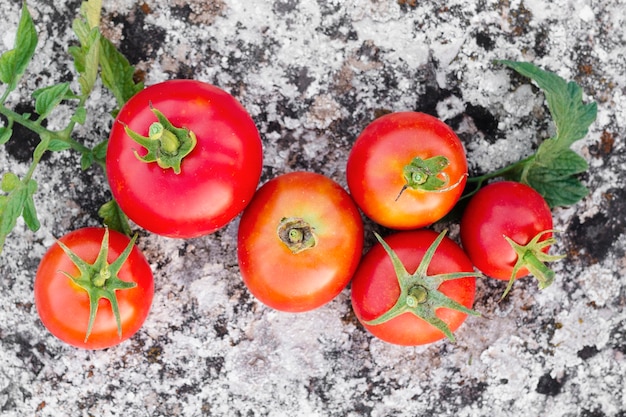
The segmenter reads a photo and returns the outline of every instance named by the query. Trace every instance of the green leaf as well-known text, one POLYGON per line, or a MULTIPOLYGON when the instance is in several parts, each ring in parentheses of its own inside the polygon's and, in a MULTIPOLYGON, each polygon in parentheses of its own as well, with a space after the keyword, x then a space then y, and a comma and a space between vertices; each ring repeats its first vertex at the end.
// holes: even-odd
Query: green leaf
POLYGON ((80 47, 76 46, 69 47, 69 52, 74 59, 74 66, 79 75, 79 83, 81 87, 81 92, 83 97, 87 97, 94 87, 98 73, 100 54, 100 36, 99 26, 101 7, 101 0, 83 2, 81 6, 80 16, 74 19, 72 27, 80 43, 80 47))
POLYGON ((46 151, 48 151, 49 144, 51 143, 51 135, 47 134, 43 135, 41 135, 41 140, 40 142, 36 147, 33 153, 33 158, 35 162, 36 163, 41 160, 41 159, 46 151))
POLYGON ((549 146, 556 148, 567 148, 576 141, 583 138, 588 132, 589 127, 597 117, 597 104, 594 102, 586 104, 582 103, 582 89, 573 81, 567 82, 556 74, 543 70, 528 62, 516 62, 504 60, 499 62, 510 67, 522 75, 531 79, 541 88, 544 93, 553 119, 556 126, 557 134, 554 142, 549 146))
POLYGON ((99 27, 102 5, 102 0, 89 0, 82 3, 80 8, 81 14, 85 19, 90 29, 99 27))
POLYGON ((122 55, 107 38, 101 36, 101 47, 102 51, 101 60, 101 75, 104 86, 112 92, 117 101, 119 107, 126 103, 129 99, 144 88, 143 82, 135 83, 133 76, 135 70, 123 54, 122 55))
POLYGON ((588 170, 588 164, 584 159, 570 148, 572 144, 586 136, 590 126, 597 117, 597 106, 595 102, 585 104, 582 100, 582 90, 575 82, 567 82, 556 74, 541 69, 530 63, 505 61, 500 62, 534 81, 543 91, 556 128, 556 135, 542 142, 534 155, 521 163, 516 163, 512 175, 513 179, 525 183, 538 191, 546 200, 551 207, 573 205, 588 194, 588 190, 575 176, 588 170))
POLYGON ((91 167, 94 161, 94 157, 92 151, 88 151, 83 153, 80 160, 81 170, 85 171, 91 167))
POLYGON ((49 143, 47 147, 47 150, 53 152, 63 151, 71 148, 71 145, 67 142, 62 140, 56 139, 52 139, 49 143))
POLYGON ((8 193, 14 190, 20 186, 21 182, 18 176, 11 172, 8 172, 4 174, 0 183, 0 189, 4 192, 8 193))
POLYGON ((11 128, 7 127, 0 127, 0 145, 7 143, 9 139, 10 140, 11 137, 13 132, 11 128))
POLYGON ((93 148, 93 152, 94 156, 96 159, 104 161, 106 157, 107 148, 108 144, 108 140, 104 140, 98 144, 93 148))
POLYGON ((2 198, 0 209, 0 253, 8 235, 12 231, 16 224, 18 219, 22 214, 28 227, 35 232, 39 227, 39 222, 34 208, 33 197, 37 189, 37 184, 34 180, 30 180, 25 184, 21 181, 18 186, 14 187, 10 193, 2 198))
POLYGON ((81 87, 81 92, 84 98, 90 94, 94 87, 98 76, 99 63, 100 57, 100 42, 99 40, 101 36, 97 28, 92 30, 89 37, 88 43, 85 48, 84 55, 84 70, 81 74, 78 81, 81 87))
POLYGON ((76 109, 75 114, 71 117, 71 121, 72 120, 79 124, 84 125, 87 116, 87 112, 85 108, 86 107, 81 106, 76 109))
MULTIPOLYGON (((72 25, 72 29, 83 47, 89 44, 89 37, 92 29, 99 27, 102 2, 101 0, 89 0, 81 4, 79 17, 75 18, 72 25)), ((72 47, 69 49, 74 49, 77 47, 72 47)), ((83 70, 78 70, 78 72, 83 72, 83 70)))
POLYGON ((70 86, 68 82, 54 85, 37 90, 32 94, 35 98, 35 109, 41 120, 47 117, 54 108, 64 100, 72 96, 67 94, 70 92, 70 86))
MULTIPOLYGON (((68 51, 74 60, 74 65, 75 69, 78 74, 85 72, 85 53, 82 48, 83 47, 77 46, 70 46, 68 51)), ((74 29, 74 30, 76 34, 76 29, 74 29)))
POLYGON ((5 52, 0 58, 0 81, 8 85, 9 90, 14 90, 25 71, 33 56, 37 45, 38 40, 35 26, 32 19, 25 2, 23 4, 21 16, 17 31, 15 42, 14 49, 5 52))
POLYGON ((37 213, 35 207, 33 196, 37 190, 37 183, 33 180, 29 180, 26 188, 27 190, 23 208, 22 215, 26 224, 31 231, 37 231, 40 227, 40 223, 37 217, 37 213))
POLYGON ((126 216, 114 199, 102 205, 98 212, 99 216, 103 219, 104 224, 111 229, 122 233, 128 236, 132 233, 127 216, 126 216))

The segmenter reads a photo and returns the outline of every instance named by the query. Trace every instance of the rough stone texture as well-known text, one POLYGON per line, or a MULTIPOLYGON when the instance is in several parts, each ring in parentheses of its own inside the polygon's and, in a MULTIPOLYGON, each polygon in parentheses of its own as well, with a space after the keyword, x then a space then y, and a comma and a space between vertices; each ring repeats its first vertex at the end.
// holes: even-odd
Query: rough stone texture
MULTIPOLYGON (((102 29, 141 71, 148 85, 169 78, 195 78, 219 85, 237 97, 252 114, 263 137, 265 157, 263 179, 300 168, 323 173, 345 185, 345 161, 352 142, 368 122, 383 112, 412 109, 435 114, 451 125, 464 141, 473 174, 493 170, 528 154, 552 129, 542 94, 523 79, 491 62, 498 58, 531 61, 583 86, 587 99, 599 102, 598 118, 587 137, 575 147, 591 164, 583 178, 592 194, 573 208, 554 210, 556 228, 562 230, 556 250, 570 255, 556 266, 556 283, 540 293, 532 279, 520 280, 506 301, 497 303, 505 283, 480 279, 475 307, 484 316, 470 318, 458 331, 455 346, 446 341, 415 348, 395 347, 374 339, 360 327, 352 313, 347 290, 327 306, 307 314, 284 314, 263 307, 247 292, 239 277, 236 254, 237 220, 215 235, 187 241, 165 239, 142 232, 138 242, 153 266, 157 289, 151 315, 137 336, 115 348, 92 352, 68 347, 49 334, 39 321, 33 302, 33 278, 40 258, 55 237, 81 226, 99 224, 97 209, 110 196, 101 170, 80 171, 77 154, 66 152, 49 155, 36 172, 40 187, 36 200, 42 222, 41 230, 32 234, 20 223, 7 242, 0 264, 0 413, 4 416, 484 416, 626 416, 626 289, 624 151, 626 116, 626 2, 622 0, 436 0, 428 2, 381 0, 249 0, 105 1, 102 29)), ((69 28, 81 2, 77 0, 29 0, 40 35, 36 59, 11 103, 22 110, 32 107, 31 90, 57 81, 74 80, 67 47, 74 39, 69 28)), ((107 137, 114 100, 105 90, 98 90, 90 102, 90 119, 76 135, 91 145, 107 137)), ((26 132, 0 151, 1 169, 25 173, 34 141, 26 132)), ((3 16, 0 52, 11 48, 19 16, 19 1, 0 0, 3 16)), ((368 246, 374 226, 367 221, 368 246)), ((54 116, 63 121, 63 109, 54 116)), ((459 229, 451 225, 453 238, 459 229)))

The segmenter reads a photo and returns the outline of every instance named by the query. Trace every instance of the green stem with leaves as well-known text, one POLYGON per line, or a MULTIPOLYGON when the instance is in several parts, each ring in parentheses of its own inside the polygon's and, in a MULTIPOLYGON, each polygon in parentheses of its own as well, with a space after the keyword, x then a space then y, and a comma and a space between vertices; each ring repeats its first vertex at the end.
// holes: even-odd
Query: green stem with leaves
MULTIPOLYGON (((33 159, 26 175, 21 179, 11 172, 3 173, 0 200, 0 253, 8 235, 15 226, 19 217, 23 217, 27 226, 34 231, 40 227, 35 208, 33 197, 37 189, 37 183, 33 178, 36 168, 45 152, 72 149, 81 154, 81 167, 84 171, 95 163, 104 168, 107 142, 106 138, 91 149, 72 137, 77 124, 84 124, 87 117, 86 103, 94 88, 99 75, 105 88, 112 92, 119 108, 132 96, 143 89, 143 84, 134 82, 134 69, 112 43, 101 34, 99 27, 103 0, 87 0, 81 4, 80 16, 73 21, 72 27, 81 45, 69 47, 69 52, 73 57, 80 90, 77 94, 72 91, 68 82, 51 85, 34 91, 36 120, 31 119, 29 114, 19 114, 5 105, 11 93, 16 90, 34 55, 38 41, 36 29, 29 11, 24 2, 17 31, 14 48, 0 55, 0 86, 5 86, 0 98, 0 112, 7 120, 6 126, 0 126, 0 146, 12 139, 13 129, 16 123, 36 133, 41 140, 33 153, 33 159), (42 124, 61 102, 73 103, 75 112, 62 130, 49 130, 42 124)), ((114 202, 108 202, 101 210, 105 225, 130 235, 130 228, 124 214, 116 208, 114 202)))
POLYGON ((528 185, 540 193, 551 207, 574 205, 588 194, 588 189, 578 180, 578 175, 588 170, 588 164, 583 158, 570 148, 574 143, 587 135, 590 126, 597 117, 597 106, 596 102, 584 103, 582 99, 583 91, 574 81, 567 82, 555 73, 543 70, 530 63, 502 60, 495 62, 512 69, 535 82, 544 93, 556 130, 556 135, 541 142, 536 152, 528 157, 503 168, 484 175, 469 178, 467 183, 474 187, 466 193, 465 197, 469 197, 479 190, 483 184, 492 179, 502 177, 528 185))

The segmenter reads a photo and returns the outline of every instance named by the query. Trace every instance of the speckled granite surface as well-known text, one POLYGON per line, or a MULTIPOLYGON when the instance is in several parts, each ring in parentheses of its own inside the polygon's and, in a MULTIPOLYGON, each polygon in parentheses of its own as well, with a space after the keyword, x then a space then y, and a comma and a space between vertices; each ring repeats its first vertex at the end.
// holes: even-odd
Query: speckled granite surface
MULTIPOLYGON (((484 316, 469 318, 457 333, 457 345, 444 341, 427 346, 404 348, 384 344, 367 334, 352 315, 347 290, 325 308, 299 315, 274 312, 252 299, 239 278, 235 248, 237 220, 213 236, 186 241, 172 240, 141 233, 139 243, 155 270, 156 292, 151 314, 139 334, 117 347, 95 352, 78 350, 60 343, 44 329, 33 306, 33 280, 39 259, 55 237, 81 226, 98 224, 97 207, 109 198, 102 172, 94 169, 80 174, 78 157, 70 151, 49 156, 36 173, 42 189, 36 196, 43 227, 34 234, 20 223, 8 241, 0 262, 0 415, 10 416, 626 416, 626 288, 624 154, 626 110, 626 2, 622 0, 463 0, 418 2, 387 0, 183 0, 104 1, 103 30, 144 74, 147 85, 169 78, 195 78, 216 84, 235 95, 252 114, 262 135, 265 151, 263 181, 288 170, 305 169, 323 173, 345 185, 345 161, 351 144, 366 124, 382 111, 413 109, 440 116, 457 131, 464 142, 473 173, 495 169, 526 155, 551 129, 541 93, 510 72, 491 63, 498 58, 531 61, 583 86, 587 99, 599 102, 598 120, 576 148, 591 164, 583 179, 592 193, 573 208, 555 211, 556 228, 562 230, 557 250, 570 256, 556 265, 557 281, 541 293, 531 279, 519 281, 506 301, 497 303, 504 283, 480 279, 475 307, 484 316)), ((17 106, 31 105, 30 91, 40 86, 71 78, 71 62, 65 50, 73 38, 69 28, 81 2, 72 0, 28 0, 40 34, 40 45, 26 81, 10 101, 17 106)), ((105 111, 114 106, 114 99, 102 89, 90 103, 92 116, 77 135, 92 144, 107 136, 111 121, 105 111)), ((31 150, 26 135, 22 142, 0 149, 0 166, 24 173, 31 150)), ((19 15, 20 1, 0 0, 3 16, 0 51, 11 49, 19 15)))

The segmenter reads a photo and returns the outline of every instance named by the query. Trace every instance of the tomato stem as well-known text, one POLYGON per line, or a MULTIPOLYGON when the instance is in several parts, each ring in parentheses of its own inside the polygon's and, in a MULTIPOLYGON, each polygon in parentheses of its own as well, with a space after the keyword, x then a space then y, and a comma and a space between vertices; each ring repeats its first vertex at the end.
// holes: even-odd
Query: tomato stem
POLYGON ((438 329, 451 341, 455 341, 454 335, 447 324, 435 314, 438 308, 447 308, 473 315, 481 315, 477 312, 468 308, 440 292, 438 288, 444 281, 463 278, 480 276, 480 274, 472 272, 455 272, 428 276, 427 271, 438 246, 448 232, 444 230, 438 236, 425 253, 415 273, 411 274, 407 271, 402 262, 397 255, 382 238, 381 236, 375 233, 377 239, 390 257, 400 288, 400 294, 394 305, 388 310, 375 319, 365 322, 366 325, 378 325, 386 322, 405 313, 411 313, 424 320, 438 329))
POLYGON ((555 272, 548 267, 545 263, 563 259, 566 255, 549 255, 544 252, 545 249, 556 243, 556 239, 552 237, 542 240, 540 240, 544 235, 556 232, 555 230, 546 230, 539 233, 531 239, 529 243, 525 245, 520 245, 507 236, 504 237, 514 250, 518 256, 517 260, 506 288, 501 298, 502 300, 509 293, 516 278, 517 273, 522 267, 526 267, 533 276, 538 280, 539 288, 544 289, 553 283, 555 275, 555 272))
POLYGON ((492 179, 503 177, 505 178, 517 171, 522 170, 519 182, 523 183, 528 185, 526 179, 527 168, 533 159, 534 161, 535 155, 531 155, 531 156, 506 166, 500 169, 475 177, 470 177, 466 180, 468 185, 473 185, 473 189, 462 196, 461 199, 469 198, 479 191, 485 183, 492 179))
POLYGON ((179 149, 181 145, 180 141, 174 133, 168 130, 159 122, 155 122, 150 126, 149 131, 149 138, 156 141, 160 141, 161 150, 168 155, 174 156, 178 154, 179 149))
POLYGON ((195 147, 197 143, 197 139, 194 132, 186 128, 175 127, 167 118, 163 113, 153 107, 150 102, 150 109, 155 115, 158 121, 151 124, 149 128, 149 136, 145 137, 132 130, 124 124, 125 131, 135 142, 144 147, 147 151, 146 155, 140 156, 137 151, 134 151, 136 157, 140 160, 146 163, 156 162, 161 168, 166 169, 171 168, 176 174, 180 174, 182 161, 195 147))
POLYGON ((396 198, 397 201, 404 191, 408 188, 415 190, 435 192, 439 192, 449 184, 449 176, 443 171, 449 164, 449 160, 444 156, 435 156, 424 160, 418 157, 413 158, 410 163, 404 166, 402 173, 406 183, 396 198))
POLYGON ((310 249, 316 246, 317 242, 317 237, 312 227, 304 220, 300 218, 283 218, 279 224, 277 230, 277 234, 279 238, 289 249, 294 254, 310 249))

